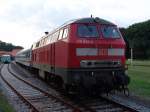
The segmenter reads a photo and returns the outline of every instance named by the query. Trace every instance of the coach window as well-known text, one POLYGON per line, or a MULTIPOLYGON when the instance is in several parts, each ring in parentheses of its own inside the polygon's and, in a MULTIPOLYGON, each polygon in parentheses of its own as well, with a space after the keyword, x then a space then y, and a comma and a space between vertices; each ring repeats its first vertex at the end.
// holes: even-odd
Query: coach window
POLYGON ((48 43, 48 37, 46 37, 45 40, 45 45, 49 44, 48 43))
POLYGON ((41 42, 37 42, 36 45, 36 47, 39 47, 39 43, 41 42))
POLYGON ((40 40, 39 47, 42 46, 42 40, 40 40))
POLYGON ((45 37, 44 41, 44 45, 48 44, 47 43, 47 37, 45 37))
POLYGON ((58 40, 62 39, 63 31, 63 29, 61 29, 59 33, 59 37, 58 40))
POLYGON ((43 40, 42 38, 42 46, 44 46, 45 41, 45 37, 43 40))
POLYGON ((49 35, 48 38, 48 44, 51 43, 51 35, 49 35))
POLYGON ((52 34, 51 37, 51 43, 55 42, 54 41, 54 34, 52 34))
POLYGON ((32 49, 35 49, 36 48, 36 44, 34 42, 32 49))
POLYGON ((43 46, 43 42, 44 42, 42 38, 41 42, 40 47, 43 46))
POLYGON ((53 33, 52 36, 52 42, 55 42, 55 33, 53 33))
POLYGON ((53 35, 54 40, 53 40, 55 43, 58 37, 58 32, 55 32, 53 35))
POLYGON ((42 39, 42 45, 41 43, 42 47, 44 43, 44 39, 42 39))
POLYGON ((66 28, 64 29, 63 38, 66 38, 68 35, 68 28, 66 28))
POLYGON ((55 34, 55 41, 57 41, 59 34, 58 30, 55 34))

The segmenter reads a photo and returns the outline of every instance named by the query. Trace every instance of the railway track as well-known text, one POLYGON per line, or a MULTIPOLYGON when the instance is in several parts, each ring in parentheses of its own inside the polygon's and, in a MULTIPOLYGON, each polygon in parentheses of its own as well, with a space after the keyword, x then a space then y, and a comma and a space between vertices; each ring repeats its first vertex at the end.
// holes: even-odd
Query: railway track
MULTIPOLYGON (((56 97, 46 93, 47 92, 44 92, 38 88, 29 83, 26 83, 26 81, 22 79, 16 78, 15 75, 9 72, 7 73, 4 73, 3 68, 5 68, 5 66, 3 67, 2 65, 1 70, 1 77, 4 82, 22 99, 29 107, 32 112, 80 112, 80 110, 72 105, 56 97)), ((6 70, 4 71, 6 72, 6 70)))
POLYGON ((112 101, 100 96, 98 96, 93 98, 87 97, 86 99, 86 97, 82 99, 78 102, 78 106, 79 104, 82 108, 83 106, 87 112, 138 112, 138 111, 133 109, 120 104, 116 102, 112 101))
MULTIPOLYGON (((9 67, 8 66, 8 70, 11 75, 17 79, 14 80, 20 80, 15 82, 22 83, 22 82, 25 84, 29 86, 30 84, 30 88, 35 88, 28 90, 31 92, 28 93, 28 92, 25 91, 27 94, 24 95, 24 92, 23 93, 21 89, 21 93, 17 87, 17 89, 24 98, 21 99, 27 100, 28 105, 32 108, 32 110, 36 111, 37 108, 37 112, 43 112, 50 111, 48 112, 58 111, 63 112, 61 111, 67 112, 67 111, 88 112, 137 112, 137 111, 133 109, 117 103, 107 99, 100 97, 94 98, 84 97, 80 100, 79 101, 74 103, 74 102, 70 104, 66 103, 68 101, 64 98, 63 100, 49 94, 48 92, 44 91, 38 87, 37 87, 29 82, 18 76, 9 69, 9 67), (35 92, 33 92, 31 91, 39 91, 35 93, 37 94, 33 94, 35 92), (52 102, 55 102, 53 105, 52 102), (28 95, 30 94, 31 94, 33 95, 28 95), (46 101, 46 105, 45 103, 46 101), (33 108, 32 107, 33 105, 33 108), (35 109, 34 108, 35 106, 35 109)), ((4 78, 3 75, 2 77, 4 78)))

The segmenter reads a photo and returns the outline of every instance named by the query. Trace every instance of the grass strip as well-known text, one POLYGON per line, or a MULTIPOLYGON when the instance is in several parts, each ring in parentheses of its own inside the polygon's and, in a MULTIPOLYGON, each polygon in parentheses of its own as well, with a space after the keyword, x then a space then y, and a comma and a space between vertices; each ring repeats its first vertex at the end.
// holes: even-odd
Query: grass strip
POLYGON ((131 83, 129 85, 129 89, 134 93, 139 96, 150 99, 150 67, 142 66, 129 66, 128 73, 131 79, 131 83))
MULTIPOLYGON (((6 98, 3 94, 1 88, 0 89, 0 112, 15 112, 13 108, 9 103, 6 98)), ((0 86, 1 86, 1 85, 0 84, 0 86)))

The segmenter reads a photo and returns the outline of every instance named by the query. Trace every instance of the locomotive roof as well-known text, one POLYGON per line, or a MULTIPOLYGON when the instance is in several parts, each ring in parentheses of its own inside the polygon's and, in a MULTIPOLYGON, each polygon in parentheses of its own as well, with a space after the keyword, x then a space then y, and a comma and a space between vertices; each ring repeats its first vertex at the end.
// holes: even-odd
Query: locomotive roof
POLYGON ((92 17, 88 17, 90 18, 83 18, 72 20, 68 22, 63 25, 64 26, 68 24, 77 23, 95 23, 104 24, 115 25, 115 24, 106 20, 102 19, 98 17, 94 18, 92 17))
POLYGON ((54 32, 60 29, 65 26, 70 25, 68 24, 79 23, 96 23, 109 25, 113 25, 117 26, 115 24, 109 21, 102 19, 98 17, 94 18, 93 17, 90 17, 86 18, 82 18, 71 20, 65 23, 64 24, 57 28, 52 31, 50 32, 52 33, 50 33, 46 35, 45 35, 36 42, 33 44, 32 43, 32 48, 34 44, 35 46, 39 41, 40 43, 40 39, 41 40, 49 35, 54 32))

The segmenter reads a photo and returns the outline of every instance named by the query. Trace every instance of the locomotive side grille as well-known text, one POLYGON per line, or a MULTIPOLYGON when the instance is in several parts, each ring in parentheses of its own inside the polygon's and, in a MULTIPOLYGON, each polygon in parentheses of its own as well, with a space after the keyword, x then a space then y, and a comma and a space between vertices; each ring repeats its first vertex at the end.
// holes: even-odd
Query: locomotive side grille
POLYGON ((119 60, 117 61, 105 61, 91 60, 83 60, 80 62, 80 66, 83 67, 87 68, 90 67, 88 68, 101 67, 120 67, 121 65, 120 61, 119 60))

